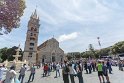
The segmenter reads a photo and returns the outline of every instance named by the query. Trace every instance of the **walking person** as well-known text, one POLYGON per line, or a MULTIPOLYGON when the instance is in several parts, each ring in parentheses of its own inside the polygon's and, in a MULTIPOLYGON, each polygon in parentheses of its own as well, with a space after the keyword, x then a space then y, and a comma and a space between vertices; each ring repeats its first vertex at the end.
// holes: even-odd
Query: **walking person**
POLYGON ((50 76, 51 68, 50 62, 48 65, 48 76, 50 76))
POLYGON ((103 75, 106 77, 107 83, 111 83, 110 82, 107 69, 107 64, 106 66, 105 62, 102 62, 103 66, 103 75))
POLYGON ((0 83, 2 82, 3 74, 3 72, 7 71, 7 67, 6 69, 3 65, 0 65, 0 83))
POLYGON ((82 69, 80 63, 78 63, 77 68, 77 76, 79 80, 79 83, 84 83, 82 75, 82 69))
POLYGON ((85 62, 84 65, 84 69, 86 70, 86 74, 88 74, 88 71, 87 68, 88 70, 87 66, 87 62, 85 62))
POLYGON ((15 83, 15 79, 17 74, 15 70, 15 66, 11 66, 10 68, 11 69, 7 71, 6 76, 4 83, 15 83))
POLYGON ((57 72, 59 75, 60 78, 60 68, 61 68, 59 63, 57 63, 56 66, 56 74, 55 78, 57 78, 57 72))
POLYGON ((69 79, 68 72, 69 74, 69 69, 68 65, 66 61, 64 61, 64 64, 62 70, 63 79, 64 83, 69 83, 69 79))
POLYGON ((91 67, 92 65, 93 72, 95 72, 95 64, 92 60, 91 67))
POLYGON ((31 82, 33 82, 35 73, 36 71, 34 64, 33 65, 30 69, 31 72, 29 78, 28 83, 31 82), (30 81, 31 79, 32 77, 32 81, 30 81))
POLYGON ((19 77, 20 78, 18 78, 21 83, 23 83, 23 80, 25 76, 25 71, 27 70, 26 65, 25 63, 21 68, 19 74, 20 72, 19 77))
POLYGON ((103 75, 103 66, 101 62, 102 61, 98 61, 97 67, 98 75, 100 83, 102 83, 101 76, 103 80, 103 83, 105 83, 103 75))
POLYGON ((48 72, 48 66, 45 62, 44 68, 43 71, 44 69, 43 76, 43 77, 47 77, 46 76, 48 72))
POLYGON ((91 74, 91 64, 89 60, 87 63, 88 71, 89 69, 89 74, 91 74))
POLYGON ((74 68, 73 63, 70 63, 69 66, 69 71, 71 83, 75 83, 74 76, 76 75, 75 71, 76 71, 74 68))
POLYGON ((109 74, 112 74, 111 70, 112 71, 111 63, 109 59, 107 62, 107 67, 109 71, 109 74))

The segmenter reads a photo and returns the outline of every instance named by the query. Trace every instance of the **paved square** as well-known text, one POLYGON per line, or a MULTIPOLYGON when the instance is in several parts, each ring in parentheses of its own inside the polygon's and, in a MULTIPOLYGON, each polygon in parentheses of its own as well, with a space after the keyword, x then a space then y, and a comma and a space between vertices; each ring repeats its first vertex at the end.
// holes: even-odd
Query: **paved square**
MULTIPOLYGON (((62 76, 61 74, 61 77, 55 78, 54 79, 55 75, 55 72, 53 72, 52 71, 51 76, 47 77, 42 77, 42 72, 44 72, 40 69, 37 69, 35 76, 35 78, 33 82, 30 83, 63 83, 62 76)), ((124 83, 124 71, 120 71, 119 72, 118 67, 113 67, 113 74, 109 74, 111 83, 124 83)), ((99 81, 97 76, 97 72, 93 72, 92 74, 85 74, 85 71, 83 71, 83 73, 84 83, 99 83, 99 81)), ((26 72, 26 77, 25 75, 24 83, 28 81, 29 76, 30 72, 28 72, 30 71, 26 72)), ((76 78, 75 76, 75 82, 78 83, 79 83, 78 80, 77 76, 76 78)))

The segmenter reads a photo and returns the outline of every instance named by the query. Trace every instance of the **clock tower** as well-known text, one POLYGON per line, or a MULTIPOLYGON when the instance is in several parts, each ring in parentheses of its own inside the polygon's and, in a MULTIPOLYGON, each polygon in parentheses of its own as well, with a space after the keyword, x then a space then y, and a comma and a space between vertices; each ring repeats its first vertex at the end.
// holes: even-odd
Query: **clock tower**
POLYGON ((27 62, 31 63, 36 63, 37 48, 38 40, 39 28, 40 24, 39 23, 39 18, 37 14, 37 11, 35 10, 36 11, 32 14, 28 23, 28 27, 26 39, 25 44, 23 58, 23 60, 29 61, 27 62))

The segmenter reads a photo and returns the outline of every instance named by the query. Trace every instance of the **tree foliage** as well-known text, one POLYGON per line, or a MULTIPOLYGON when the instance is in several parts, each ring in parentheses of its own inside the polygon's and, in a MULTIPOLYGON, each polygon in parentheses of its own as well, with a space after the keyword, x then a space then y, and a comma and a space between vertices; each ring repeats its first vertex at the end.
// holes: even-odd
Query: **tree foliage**
POLYGON ((116 55, 122 53, 124 53, 124 41, 123 41, 116 43, 112 46, 105 48, 99 49, 101 50, 96 50, 94 49, 92 44, 89 45, 89 51, 82 52, 81 55, 83 58, 90 58, 88 57, 95 58, 99 58, 101 56, 107 56, 116 55))
POLYGON ((13 28, 18 28, 20 23, 20 17, 23 15, 25 7, 25 1, 23 0, 0 0, 0 35, 9 33, 9 31, 10 33, 13 28))
MULTIPOLYGON (((10 61, 14 60, 13 54, 14 56, 16 53, 16 49, 19 48, 15 46, 11 48, 4 47, 6 48, 4 48, 0 49, 0 57, 2 61, 2 62, 6 60, 10 61)), ((20 55, 23 55, 23 53, 21 49, 20 51, 20 55)), ((18 59, 21 60, 22 60, 22 56, 18 59)))

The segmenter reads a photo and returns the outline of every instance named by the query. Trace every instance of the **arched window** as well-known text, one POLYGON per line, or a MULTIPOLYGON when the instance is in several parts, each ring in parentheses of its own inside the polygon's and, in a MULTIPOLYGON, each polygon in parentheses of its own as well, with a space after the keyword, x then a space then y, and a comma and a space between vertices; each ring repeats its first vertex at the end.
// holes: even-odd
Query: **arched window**
POLYGON ((31 27, 31 31, 33 31, 33 29, 35 28, 31 27))
POLYGON ((33 33, 31 33, 30 36, 33 36, 33 33))
POLYGON ((36 34, 34 34, 34 37, 36 37, 36 34))
POLYGON ((35 31, 37 31, 36 27, 34 30, 35 31))

